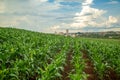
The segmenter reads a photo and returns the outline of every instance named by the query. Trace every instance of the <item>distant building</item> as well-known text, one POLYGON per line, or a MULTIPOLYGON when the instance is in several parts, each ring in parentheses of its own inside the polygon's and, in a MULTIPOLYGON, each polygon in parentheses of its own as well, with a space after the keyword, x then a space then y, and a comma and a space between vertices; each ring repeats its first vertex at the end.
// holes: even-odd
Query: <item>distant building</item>
POLYGON ((76 37, 76 34, 72 34, 71 37, 76 37))
POLYGON ((64 35, 64 33, 63 32, 59 32, 60 35, 64 35))
POLYGON ((56 34, 57 34, 56 30, 55 33, 56 34))
POLYGON ((66 30, 66 34, 68 37, 69 34, 69 30, 67 28, 66 30))

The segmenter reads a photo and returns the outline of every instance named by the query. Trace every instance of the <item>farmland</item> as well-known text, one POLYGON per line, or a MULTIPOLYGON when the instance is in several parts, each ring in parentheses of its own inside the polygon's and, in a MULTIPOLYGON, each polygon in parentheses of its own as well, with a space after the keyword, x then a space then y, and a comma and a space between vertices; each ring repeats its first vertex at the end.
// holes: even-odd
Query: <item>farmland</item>
POLYGON ((0 80, 120 80, 120 40, 108 39, 103 39, 83 38, 77 38, 67 37, 59 35, 41 33, 23 30, 22 29, 4 28, 0 28, 0 80))

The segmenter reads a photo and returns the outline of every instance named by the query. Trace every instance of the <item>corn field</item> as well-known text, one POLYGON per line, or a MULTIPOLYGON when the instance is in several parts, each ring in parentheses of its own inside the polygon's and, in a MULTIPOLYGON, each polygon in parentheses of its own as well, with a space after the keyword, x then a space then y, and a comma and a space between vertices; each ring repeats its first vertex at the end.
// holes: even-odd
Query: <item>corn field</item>
POLYGON ((60 35, 50 34, 41 33, 23 30, 21 29, 4 28, 0 28, 0 80, 120 80, 120 40, 108 39, 99 39, 85 38, 75 37, 77 38, 68 37, 60 35))

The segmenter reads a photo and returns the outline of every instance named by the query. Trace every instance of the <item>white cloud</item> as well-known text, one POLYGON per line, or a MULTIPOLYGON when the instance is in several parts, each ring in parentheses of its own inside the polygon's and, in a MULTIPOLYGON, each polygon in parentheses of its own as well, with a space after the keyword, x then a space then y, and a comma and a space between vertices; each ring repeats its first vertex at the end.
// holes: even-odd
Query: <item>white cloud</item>
POLYGON ((36 1, 43 2, 47 2, 49 0, 38 0, 36 1))
POLYGON ((90 29, 91 31, 94 27, 95 28, 101 29, 108 28, 108 29, 115 26, 113 25, 118 23, 118 18, 114 17, 114 16, 104 17, 104 15, 107 11, 101 9, 93 8, 90 6, 93 4, 93 0, 85 0, 82 4, 82 8, 81 12, 79 12, 75 13, 75 17, 72 19, 75 20, 71 23, 67 24, 68 23, 64 24, 66 23, 62 24, 59 24, 59 28, 58 26, 53 26, 54 30, 59 30, 57 31, 62 30, 69 29, 73 31, 73 30, 77 31, 82 30, 80 31, 84 31, 84 28, 88 28, 86 27, 92 28, 90 29))
POLYGON ((60 23, 62 24, 51 26, 50 29, 53 30, 57 30, 68 29, 70 25, 71 24, 64 23, 60 23))
POLYGON ((33 13, 37 14, 46 13, 49 11, 55 10, 60 8, 60 4, 58 3, 53 2, 55 3, 49 3, 48 0, 14 0, 10 1, 6 0, 0 0, 0 13, 3 12, 3 9, 4 11, 4 13, 10 14, 8 13, 13 14, 14 13, 27 14, 28 15, 33 13), (4 10, 4 9, 6 6, 6 10, 4 10), (4 5, 3 3, 4 1, 4 5))
POLYGON ((0 13, 4 13, 5 11, 5 7, 4 3, 0 1, 0 13))
POLYGON ((68 27, 70 26, 70 24, 62 23, 61 24, 53 26, 49 28, 48 27, 48 32, 53 32, 51 33, 55 32, 59 33, 60 32, 64 32, 65 33, 67 28, 68 30, 69 28, 70 32, 85 32, 85 30, 72 28, 68 27))
POLYGON ((37 4, 41 4, 47 2, 49 0, 31 0, 29 1, 37 4))
POLYGON ((118 4, 120 2, 116 1, 111 1, 106 4, 118 4))
POLYGON ((85 0, 54 0, 57 2, 74 2, 72 1, 76 2, 80 2, 85 0))
POLYGON ((96 19, 100 19, 101 16, 105 13, 107 12, 104 10, 102 10, 90 7, 91 3, 92 5, 93 0, 85 0, 85 2, 83 2, 82 9, 80 13, 76 13, 75 16, 77 17, 74 17, 74 21, 71 25, 71 27, 79 28, 83 28, 89 26, 99 26, 99 25, 96 21, 96 19))
MULTIPOLYGON (((0 16, 1 17, 0 21, 0 26, 4 26, 2 27, 7 26, 21 26, 21 24, 24 24, 22 23, 27 24, 31 24, 30 20, 29 20, 28 16, 10 16, 12 17, 8 16, 10 17, 6 16, 0 16), (4 20, 1 21, 2 18, 4 20), (8 18, 7 20, 5 19, 8 18)), ((25 24, 24 26, 26 26, 25 24)))
POLYGON ((93 2, 93 0, 84 0, 86 1, 81 4, 83 5, 91 5, 93 2))
MULTIPOLYGON (((92 8, 90 6, 91 5, 93 0, 86 0, 82 3, 82 9, 80 13, 77 13, 75 14, 76 17, 74 17, 74 22, 70 24, 67 25, 67 26, 69 26, 69 28, 76 28, 77 29, 77 28, 82 28, 88 26, 88 25, 95 25, 95 24, 97 25, 96 23, 90 21, 93 21, 95 19, 101 16, 102 14, 104 14, 105 12, 104 10, 99 10, 99 9, 92 8)), ((63 26, 66 26, 66 24, 64 25, 63 26)), ((62 28, 62 26, 59 27, 62 28)), ((67 28, 68 28, 68 27, 67 28)))
POLYGON ((109 29, 104 29, 104 31, 120 31, 120 28, 111 28, 109 29))
POLYGON ((118 23, 119 19, 113 16, 109 16, 109 18, 104 18, 104 13, 105 15, 106 11, 101 9, 93 8, 90 6, 93 4, 93 0, 56 0, 53 2, 52 3, 47 0, 10 0, 0 0, 0 26, 11 26, 11 25, 15 26, 19 28, 34 29, 42 31, 43 29, 47 30, 45 29, 51 28, 48 30, 52 31, 57 30, 61 31, 67 29, 72 29, 77 31, 77 29, 82 30, 82 28, 91 27, 100 27, 107 26, 111 27, 111 25, 118 23), (60 2, 76 2, 81 3, 79 6, 75 7, 70 7, 66 5, 61 5, 60 2), (78 11, 81 9, 81 5, 82 5, 82 9, 80 12, 76 12, 77 9, 78 11), (54 25, 56 25, 52 27, 48 27, 51 26, 54 25), (74 15, 74 19, 73 17, 74 15), (71 9, 72 8, 74 9, 71 9), (68 10, 70 11, 67 11, 68 10), (29 27, 30 26, 32 27, 29 27), (38 27, 35 27, 36 26, 38 27))
MULTIPOLYGON (((106 27, 109 27, 114 26, 112 25, 118 22, 118 20, 116 17, 110 16, 109 16, 108 20, 106 22, 106 27)), ((103 23, 104 23, 104 22, 103 21, 103 23)))
POLYGON ((59 25, 56 25, 49 28, 54 31, 55 31, 61 28, 60 27, 59 25))
POLYGON ((71 27, 73 28, 82 29, 80 28, 91 27, 109 27, 114 26, 112 25, 118 22, 118 21, 116 17, 110 16, 109 16, 108 20, 106 17, 106 20, 104 16, 103 15, 108 11, 98 9, 96 8, 92 8, 90 5, 92 4, 93 0, 85 0, 85 2, 83 2, 82 8, 81 12, 75 14, 74 21, 75 22, 71 23, 71 27))
POLYGON ((73 19, 75 19, 75 21, 90 21, 99 17, 105 13, 106 11, 93 8, 92 8, 88 6, 85 6, 81 9, 83 10, 79 13, 74 14, 77 16, 73 19))
POLYGON ((111 23, 117 23, 118 22, 117 18, 113 17, 114 16, 109 16, 109 18, 108 22, 111 23))
MULTIPOLYGON (((60 8, 60 4, 58 3, 49 3, 48 0, 14 0, 10 1, 6 0, 0 0, 0 26, 16 26, 18 28, 26 28, 30 29, 30 27, 26 27, 26 26, 30 26, 34 28, 35 26, 39 26, 39 30, 40 28, 42 32, 42 29, 47 27, 51 25, 49 24, 52 24, 52 20, 55 21, 54 19, 57 18, 55 17, 60 15, 53 12, 52 11, 60 8), (6 7, 6 10, 4 11, 4 6, 5 7, 6 7), (5 12, 3 14, 3 11, 5 12), (3 4, 4 1, 4 5, 3 4)), ((38 30, 37 27, 36 30, 38 30)))

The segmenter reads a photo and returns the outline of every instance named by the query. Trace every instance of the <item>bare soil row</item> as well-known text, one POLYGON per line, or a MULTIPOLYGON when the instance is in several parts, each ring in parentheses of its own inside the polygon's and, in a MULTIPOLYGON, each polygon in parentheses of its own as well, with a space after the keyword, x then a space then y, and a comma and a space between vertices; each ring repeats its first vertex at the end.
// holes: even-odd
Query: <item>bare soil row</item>
POLYGON ((99 80, 97 74, 95 72, 93 64, 89 58, 87 54, 87 51, 83 50, 80 51, 84 54, 83 55, 82 57, 85 61, 85 67, 84 71, 87 75, 88 74, 87 80, 99 80))
MULTIPOLYGON (((87 80, 100 80, 96 72, 98 71, 95 71, 94 66, 88 55, 86 50, 81 50, 81 51, 83 54, 82 58, 86 61, 85 62, 86 66, 85 67, 84 72, 89 75, 87 78, 87 80)), ((108 72, 104 74, 104 76, 103 80, 120 80, 120 76, 114 71, 116 70, 110 69, 109 69, 105 72, 108 72)))
POLYGON ((72 69, 73 68, 71 63, 72 57, 72 55, 73 53, 71 49, 70 51, 67 55, 66 60, 66 65, 64 67, 64 71, 62 73, 62 80, 70 80, 69 76, 68 78, 70 72, 72 69))

